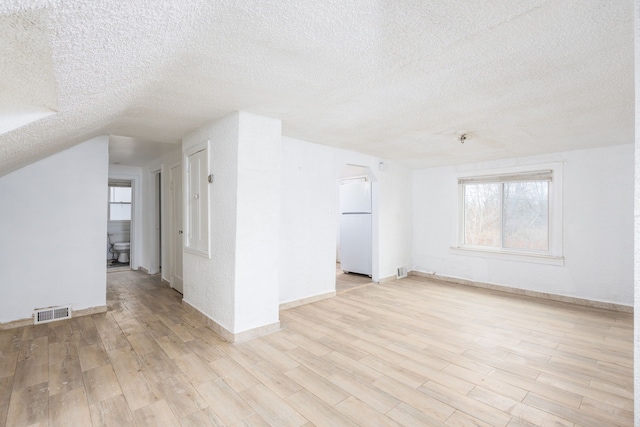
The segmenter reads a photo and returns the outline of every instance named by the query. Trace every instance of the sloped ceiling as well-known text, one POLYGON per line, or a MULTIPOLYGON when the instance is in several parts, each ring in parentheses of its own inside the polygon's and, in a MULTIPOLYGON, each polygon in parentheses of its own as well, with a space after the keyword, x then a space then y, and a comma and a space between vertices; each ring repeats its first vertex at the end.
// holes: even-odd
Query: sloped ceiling
POLYGON ((107 134, 124 137, 123 141, 152 141, 177 144, 182 136, 206 122, 240 110, 282 119, 284 135, 395 160, 411 168, 419 168, 632 142, 634 117, 633 54, 633 1, 532 0, 488 2, 482 0, 304 1, 149 0, 145 1, 85 0, 8 0, 0 3, 0 126, 32 113, 31 122, 0 135, 0 176, 96 135, 107 134), (463 145, 457 139, 464 132, 469 137, 463 145))

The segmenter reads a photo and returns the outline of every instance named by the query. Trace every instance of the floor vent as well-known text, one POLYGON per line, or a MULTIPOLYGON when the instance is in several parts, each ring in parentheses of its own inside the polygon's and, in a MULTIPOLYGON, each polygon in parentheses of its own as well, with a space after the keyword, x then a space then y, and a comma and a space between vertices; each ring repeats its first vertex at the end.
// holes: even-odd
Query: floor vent
POLYGON ((397 278, 399 279, 407 277, 407 271, 406 267, 402 266, 404 267, 399 267, 397 270, 397 278))
POLYGON ((71 318, 71 306, 64 306, 60 307, 54 307, 43 309, 36 310, 34 314, 34 324, 45 323, 65 319, 71 318))

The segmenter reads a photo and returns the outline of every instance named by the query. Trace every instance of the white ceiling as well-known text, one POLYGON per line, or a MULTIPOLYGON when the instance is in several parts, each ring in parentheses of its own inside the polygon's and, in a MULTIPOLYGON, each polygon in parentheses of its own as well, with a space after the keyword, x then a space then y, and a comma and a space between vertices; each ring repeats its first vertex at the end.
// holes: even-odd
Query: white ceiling
POLYGON ((109 141, 109 162, 112 164, 127 166, 142 166, 147 164, 161 156, 177 148, 176 143, 170 143, 137 139, 128 137, 116 136, 110 136, 109 141))
POLYGON ((0 136, 0 176, 93 136, 104 134, 123 136, 121 143, 137 144, 143 140, 148 156, 150 141, 157 141, 160 152, 198 126, 238 109, 281 119, 285 135, 396 160, 411 169, 632 142, 634 133, 634 92, 633 1, 551 0, 492 1, 480 0, 307 1, 151 0, 143 2, 110 0, 7 0, 0 2, 0 128, 19 118, 35 121, 0 136), (457 141, 461 132, 469 135, 464 145, 457 141))

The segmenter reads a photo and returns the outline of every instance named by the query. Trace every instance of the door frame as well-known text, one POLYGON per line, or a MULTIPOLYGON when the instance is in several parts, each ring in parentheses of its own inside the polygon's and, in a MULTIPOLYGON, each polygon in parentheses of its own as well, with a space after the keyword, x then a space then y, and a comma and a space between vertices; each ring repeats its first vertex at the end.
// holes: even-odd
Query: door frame
POLYGON ((130 229, 130 263, 129 267, 134 270, 138 270, 140 267, 142 240, 142 227, 139 226, 142 224, 142 171, 135 173, 127 172, 124 167, 120 170, 112 165, 110 165, 110 170, 108 175, 107 186, 109 179, 131 181, 132 193, 132 211, 130 229))
POLYGON ((161 202, 159 194, 161 190, 162 184, 158 185, 158 180, 162 179, 163 167, 154 170, 149 173, 149 204, 152 214, 148 225, 148 229, 149 267, 148 274, 159 274, 162 263, 161 251, 162 252, 160 243, 162 238, 161 222, 158 223, 161 216, 161 202))
MULTIPOLYGON (((169 235, 169 251, 170 256, 169 263, 168 280, 171 288, 176 288, 174 281, 175 276, 174 273, 176 265, 175 264, 176 252, 176 240, 178 235, 177 231, 180 229, 184 230, 184 224, 181 229, 179 224, 177 227, 175 223, 176 210, 180 209, 184 217, 184 208, 183 204, 184 194, 180 198, 179 206, 176 207, 175 196, 174 175, 175 177, 174 169, 177 167, 181 167, 180 173, 179 173, 181 180, 184 180, 183 162, 179 161, 170 165, 169 168, 169 221, 168 227, 169 235)), ((184 193, 184 182, 181 181, 181 192, 184 193)), ((183 282, 183 276, 181 279, 183 282)))
MULTIPOLYGON (((341 170, 338 166, 337 173, 337 177, 335 181, 336 209, 335 224, 336 222, 336 253, 340 240, 340 198, 339 194, 340 190, 340 185, 343 180, 365 176, 368 178, 371 184, 371 212, 372 232, 371 239, 372 251, 371 255, 372 275, 371 277, 372 281, 378 283, 380 279, 380 261, 379 240, 380 236, 379 217, 379 181, 378 177, 372 168, 364 164, 344 162, 341 170), (352 170, 353 167, 358 168, 357 172, 352 170)), ((332 269, 335 270, 335 265, 332 265, 332 269)))

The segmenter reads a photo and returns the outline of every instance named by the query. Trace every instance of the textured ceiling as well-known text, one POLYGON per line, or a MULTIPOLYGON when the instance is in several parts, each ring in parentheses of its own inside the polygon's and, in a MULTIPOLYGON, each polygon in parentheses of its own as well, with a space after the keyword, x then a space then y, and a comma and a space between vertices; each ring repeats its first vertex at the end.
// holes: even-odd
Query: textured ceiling
MULTIPOLYGON (((0 135, 0 176, 93 136, 104 134, 123 136, 131 145, 143 140, 177 144, 182 136, 206 122, 238 109, 281 119, 285 135, 399 161, 411 169, 632 142, 634 114, 633 57, 633 1, 523 0, 518 1, 452 0, 337 1, 85 0, 2 0, 0 10, 0 128, 21 115, 41 119, 0 135), (461 132, 469 135, 464 145, 457 141, 461 132)), ((167 144, 158 144, 160 153, 167 144)))

